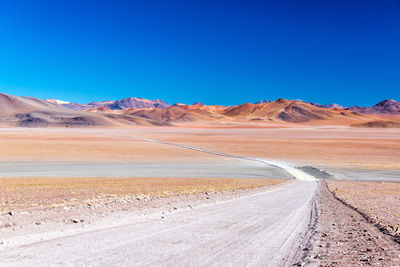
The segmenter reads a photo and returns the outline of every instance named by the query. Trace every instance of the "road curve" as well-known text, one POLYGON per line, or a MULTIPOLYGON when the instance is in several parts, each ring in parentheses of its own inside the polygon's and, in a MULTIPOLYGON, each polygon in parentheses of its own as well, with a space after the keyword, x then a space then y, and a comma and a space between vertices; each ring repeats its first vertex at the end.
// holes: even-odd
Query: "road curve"
POLYGON ((56 265, 71 266, 289 266, 298 253, 302 238, 311 220, 317 186, 317 182, 295 180, 289 183, 285 183, 276 189, 241 198, 187 210, 178 211, 162 217, 144 219, 129 225, 90 232, 41 242, 14 248, 0 252, 0 266, 52 266, 56 265))
POLYGON ((281 169, 285 171, 296 179, 307 181, 317 181, 318 179, 311 175, 286 163, 281 161, 262 159, 250 157, 219 152, 205 149, 193 146, 168 142, 161 141, 147 138, 141 139, 141 140, 149 142, 178 147, 180 148, 192 150, 200 152, 205 153, 226 157, 238 159, 260 163, 276 167, 281 169))

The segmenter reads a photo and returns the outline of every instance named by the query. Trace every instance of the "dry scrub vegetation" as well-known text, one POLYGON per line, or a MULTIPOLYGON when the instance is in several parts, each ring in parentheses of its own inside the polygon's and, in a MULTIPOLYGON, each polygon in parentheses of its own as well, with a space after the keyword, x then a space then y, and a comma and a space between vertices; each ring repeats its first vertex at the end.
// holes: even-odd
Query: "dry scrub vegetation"
POLYGON ((112 202, 129 202, 133 200, 148 199, 163 197, 201 193, 254 188, 282 183, 285 180, 271 179, 218 178, 189 178, 185 179, 181 178, 0 178, 0 208, 3 212, 13 210, 29 210, 65 207, 86 204, 102 204, 112 202))
POLYGON ((375 224, 383 231, 391 235, 400 243, 400 183, 378 182, 359 182, 329 181, 328 184, 329 190, 333 192, 342 200, 358 210, 365 215, 369 221, 375 224))

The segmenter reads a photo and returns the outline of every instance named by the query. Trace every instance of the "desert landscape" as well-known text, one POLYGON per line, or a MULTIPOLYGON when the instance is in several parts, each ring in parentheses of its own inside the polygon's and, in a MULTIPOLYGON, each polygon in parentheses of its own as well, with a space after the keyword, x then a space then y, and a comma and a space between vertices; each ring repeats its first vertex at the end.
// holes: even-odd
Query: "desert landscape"
POLYGON ((119 257, 123 257, 119 264, 126 264, 136 258, 138 265, 155 264, 162 259, 166 265, 196 265, 199 260, 207 262, 201 255, 208 255, 208 264, 229 263, 284 266, 296 265, 363 265, 396 266, 400 260, 399 226, 400 132, 392 122, 398 121, 398 101, 383 101, 390 112, 378 111, 363 113, 344 108, 318 107, 314 104, 280 99, 274 102, 240 105, 236 107, 208 106, 202 104, 169 106, 166 102, 136 98, 129 101, 105 101, 101 103, 83 105, 1 94, 4 126, 0 130, 0 210, 0 235, 2 264, 9 266, 32 265, 81 265, 114 264, 119 257), (160 247, 150 257, 145 253, 144 236, 160 247), (101 236, 109 236, 108 241, 116 245, 99 249, 101 236), (181 258, 182 251, 199 251, 197 257, 181 258), (364 124, 370 121, 389 121, 372 128, 364 124), (98 246, 96 250, 84 250, 85 245, 98 246), (127 247, 137 247, 132 253, 124 252, 127 247), (51 246, 54 253, 42 257, 51 246), (213 246, 206 248, 203 242, 210 242, 213 246))
POLYGON ((166 1, 160 0, 100 1, 0 0, 0 267, 86 266, 227 267, 312 267, 367 266, 400 267, 400 8, 399 1, 294 1, 166 1))

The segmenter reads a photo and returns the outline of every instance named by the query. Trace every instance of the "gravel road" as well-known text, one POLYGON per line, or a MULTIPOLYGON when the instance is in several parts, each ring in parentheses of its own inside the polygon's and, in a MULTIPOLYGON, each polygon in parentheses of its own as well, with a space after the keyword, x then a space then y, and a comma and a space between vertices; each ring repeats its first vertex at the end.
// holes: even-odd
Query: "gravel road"
POLYGON ((286 183, 271 190, 240 198, 191 209, 180 210, 163 216, 148 215, 137 218, 137 222, 124 226, 99 230, 17 247, 0 252, 0 266, 52 266, 56 265, 71 266, 215 266, 290 266, 301 254, 302 237, 307 230, 311 220, 318 182, 296 180, 291 183, 286 183))
POLYGON ((195 147, 146 139, 146 141, 209 153, 262 166, 266 169, 275 169, 296 180, 254 195, 190 209, 178 210, 167 215, 151 214, 144 216, 138 216, 130 223, 122 226, 90 230, 90 225, 87 232, 24 245, 3 250, 0 254, 0 266, 52 266, 56 265, 73 266, 221 266, 290 266, 300 260, 304 253, 303 248, 308 245, 308 236, 315 223, 316 197, 318 182, 316 178, 304 171, 282 162, 240 156, 201 149, 195 147))

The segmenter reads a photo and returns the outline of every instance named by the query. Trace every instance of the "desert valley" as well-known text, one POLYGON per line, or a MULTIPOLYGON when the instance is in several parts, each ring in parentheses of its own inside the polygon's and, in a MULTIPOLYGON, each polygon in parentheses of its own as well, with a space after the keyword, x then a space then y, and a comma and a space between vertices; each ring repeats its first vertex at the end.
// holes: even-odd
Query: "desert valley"
POLYGON ((0 0, 0 267, 86 266, 279 267, 305 266, 310 267, 369 266, 400 267, 400 8, 399 1, 352 0, 348 1, 207 1, 157 0, 103 1, 77 0, 61 1, 0 0))
POLYGON ((296 100, 262 101, 256 104, 247 103, 235 106, 169 104, 164 101, 133 98, 84 104, 0 94, 0 257, 2 266, 85 265, 155 265, 213 265, 328 266, 361 265, 396 266, 400 264, 400 197, 400 102, 387 100, 369 108, 323 105, 296 100))

